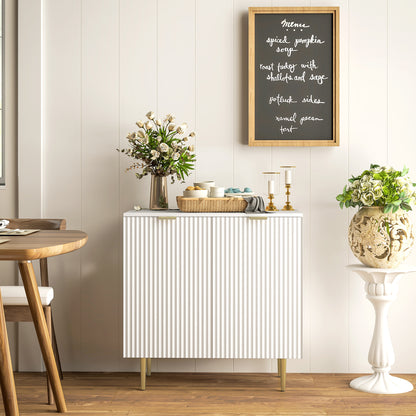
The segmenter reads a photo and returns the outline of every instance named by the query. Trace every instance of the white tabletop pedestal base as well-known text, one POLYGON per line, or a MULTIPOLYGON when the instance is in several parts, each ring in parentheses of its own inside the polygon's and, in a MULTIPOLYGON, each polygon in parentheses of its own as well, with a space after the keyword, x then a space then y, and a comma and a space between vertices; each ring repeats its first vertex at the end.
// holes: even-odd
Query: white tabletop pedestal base
POLYGON ((406 380, 389 375, 390 367, 394 364, 395 357, 388 326, 387 316, 390 305, 396 298, 398 290, 398 283, 403 274, 416 271, 416 267, 406 267, 395 269, 380 269, 372 268, 361 265, 353 265, 348 267, 357 273, 366 282, 365 287, 367 297, 374 307, 376 316, 373 336, 368 356, 368 360, 374 370, 374 374, 357 378, 351 381, 350 387, 360 391, 379 394, 395 394, 408 392, 413 390, 413 385, 406 380))

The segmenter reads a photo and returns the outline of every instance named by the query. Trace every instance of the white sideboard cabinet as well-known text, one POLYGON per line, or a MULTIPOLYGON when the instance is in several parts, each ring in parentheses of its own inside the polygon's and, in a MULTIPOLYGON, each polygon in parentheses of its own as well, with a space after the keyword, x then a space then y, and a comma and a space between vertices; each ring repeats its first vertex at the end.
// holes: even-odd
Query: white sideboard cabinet
POLYGON ((141 388, 145 388, 146 369, 150 375, 150 358, 181 358, 278 359, 282 390, 285 386, 286 359, 301 358, 302 350, 302 214, 298 212, 279 212, 271 214, 217 213, 185 213, 177 211, 155 211, 143 210, 126 212, 123 219, 124 235, 124 263, 123 355, 127 358, 141 358, 141 388))

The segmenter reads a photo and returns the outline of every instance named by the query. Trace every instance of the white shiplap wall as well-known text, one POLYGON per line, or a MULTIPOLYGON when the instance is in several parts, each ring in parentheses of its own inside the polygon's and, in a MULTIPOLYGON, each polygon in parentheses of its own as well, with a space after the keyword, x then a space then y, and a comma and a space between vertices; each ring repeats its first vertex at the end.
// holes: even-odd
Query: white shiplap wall
MULTIPOLYGON (((226 186, 249 186, 257 190, 265 189, 261 171, 290 163, 296 164, 293 203, 304 215, 304 359, 288 362, 288 371, 307 372, 349 372, 368 371, 367 354, 372 330, 373 312, 363 293, 359 278, 345 271, 345 264, 354 261, 346 241, 347 227, 353 212, 338 210, 335 198, 349 174, 357 173, 373 162, 408 165, 416 178, 416 145, 413 138, 412 113, 416 83, 413 73, 416 57, 412 42, 416 35, 416 4, 411 0, 63 0, 19 0, 20 23, 31 15, 31 24, 20 25, 19 110, 19 203, 21 215, 67 218, 69 228, 81 228, 90 234, 89 243, 84 249, 51 261, 51 273, 56 293, 55 318, 64 370, 130 371, 139 369, 136 361, 122 359, 122 213, 138 203, 144 206, 148 204, 149 180, 136 181, 133 174, 124 172, 129 162, 115 151, 138 120, 151 108, 162 115, 171 111, 197 131, 197 165, 187 184, 196 180, 213 179, 226 186), (254 148, 247 145, 247 7, 252 6, 330 6, 341 7, 340 48, 341 144, 339 148, 254 148), (36 51, 34 66, 22 64, 36 51), (29 111, 35 103, 39 106, 39 114, 29 111), (30 172, 41 171, 35 182, 30 172), (28 80, 39 83, 25 88, 28 80)), ((402 280, 398 302, 392 307, 390 323, 397 359, 394 372, 416 372, 416 336, 409 332, 405 319, 416 313, 412 295, 416 290, 415 274, 402 280)), ((276 371, 276 362, 267 360, 159 360, 153 366, 156 371, 276 371)), ((22 345, 34 345, 31 330, 21 330, 20 369, 38 369, 40 360, 22 345)), ((169 187, 171 207, 183 185, 169 187)), ((416 262, 415 253, 408 262, 416 262)))

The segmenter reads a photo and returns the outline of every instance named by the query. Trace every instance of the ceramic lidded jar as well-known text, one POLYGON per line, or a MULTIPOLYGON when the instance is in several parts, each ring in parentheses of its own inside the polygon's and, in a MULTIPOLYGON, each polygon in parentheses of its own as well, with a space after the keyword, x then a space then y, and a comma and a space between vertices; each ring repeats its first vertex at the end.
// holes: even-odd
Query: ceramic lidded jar
POLYGON ((395 213, 383 213, 383 207, 363 207, 356 213, 352 219, 349 227, 348 238, 351 249, 354 255, 364 264, 371 267, 380 268, 394 268, 399 266, 409 255, 415 239, 412 221, 408 213, 400 209, 395 213))

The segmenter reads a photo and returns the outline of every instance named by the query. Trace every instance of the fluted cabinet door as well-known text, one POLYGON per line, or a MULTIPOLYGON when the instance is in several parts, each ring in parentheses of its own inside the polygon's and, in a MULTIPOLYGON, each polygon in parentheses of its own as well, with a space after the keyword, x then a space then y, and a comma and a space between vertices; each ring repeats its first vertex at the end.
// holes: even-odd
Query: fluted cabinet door
POLYGON ((179 217, 175 219, 153 216, 124 217, 124 357, 181 358, 189 358, 196 357, 207 358, 211 356, 212 333, 211 316, 212 301, 211 278, 211 262, 208 254, 211 249, 211 219, 204 217, 179 217))
POLYGON ((124 217, 124 357, 177 358, 301 358, 301 327, 302 319, 301 296, 301 237, 302 215, 298 213, 251 217, 244 214, 196 214, 174 213, 173 217, 167 217, 162 213, 128 213, 124 217))
POLYGON ((213 217, 212 239, 214 243, 212 256, 213 260, 212 286, 213 294, 213 358, 301 358, 302 319, 301 296, 301 218, 275 217, 257 220, 246 217, 213 217))

